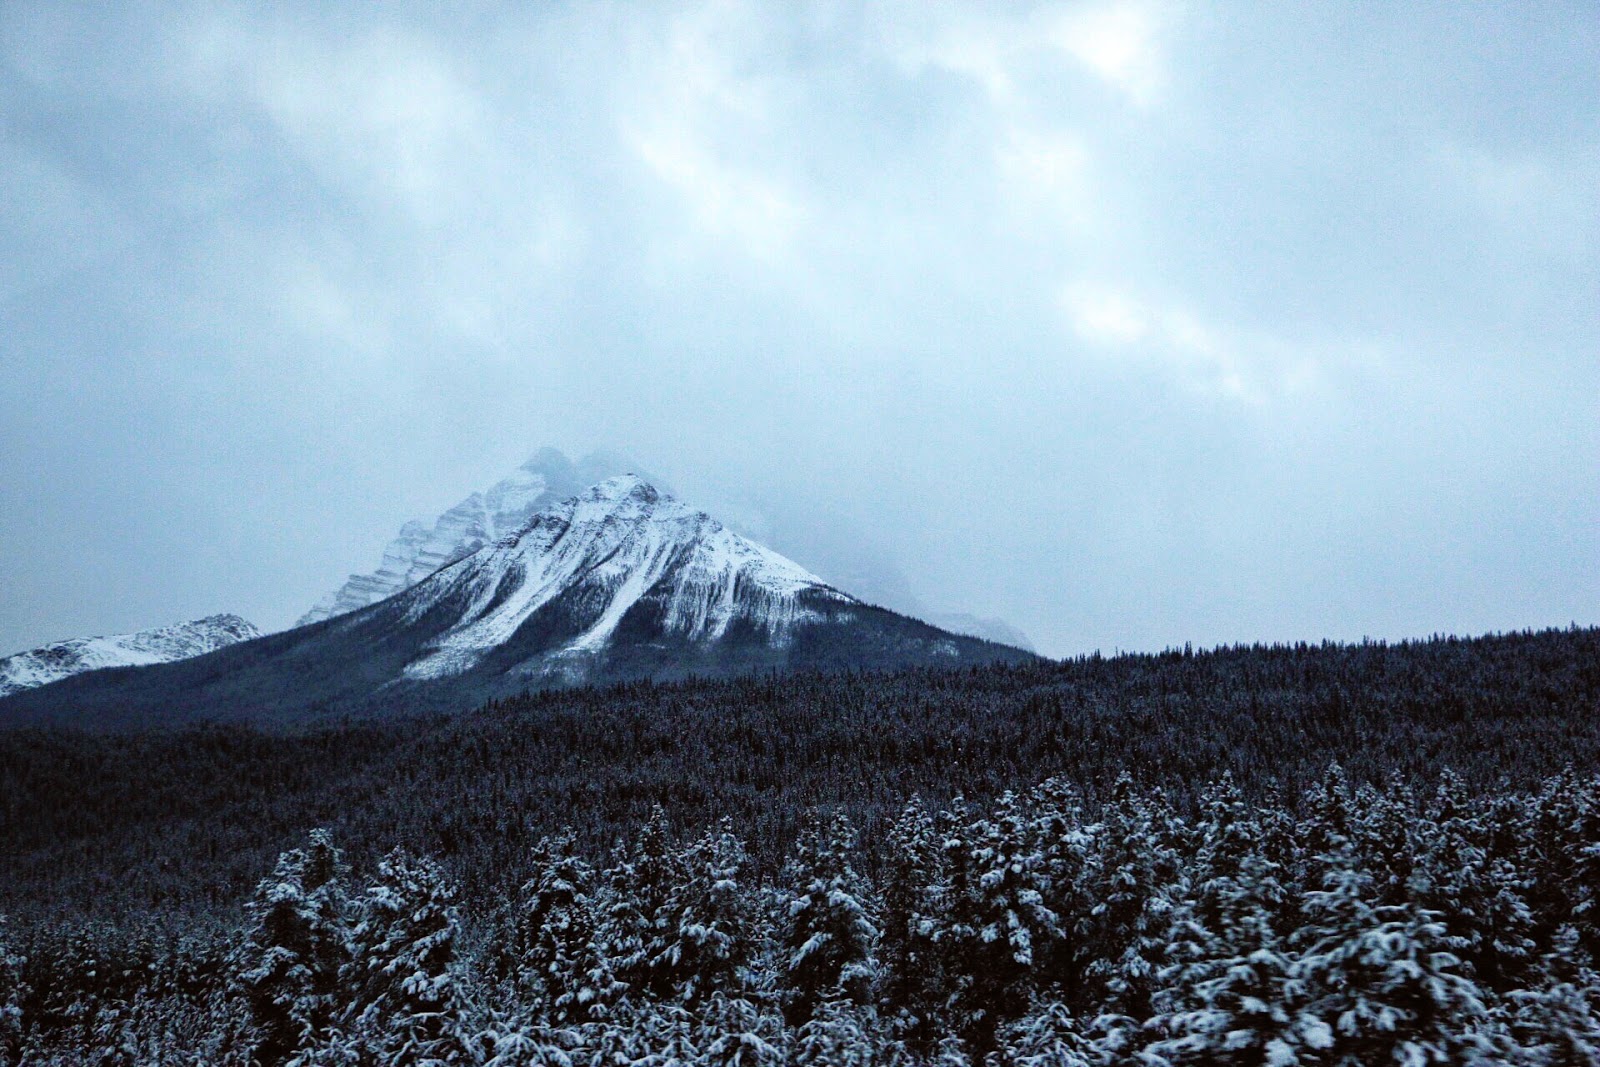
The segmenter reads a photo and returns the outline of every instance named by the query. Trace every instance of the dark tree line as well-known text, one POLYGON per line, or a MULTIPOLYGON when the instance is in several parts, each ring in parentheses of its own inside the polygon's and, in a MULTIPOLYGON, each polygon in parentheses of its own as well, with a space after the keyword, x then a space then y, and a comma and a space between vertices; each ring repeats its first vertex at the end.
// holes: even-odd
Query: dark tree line
POLYGON ((1600 629, 1568 630, 1398 644, 1259 646, 1107 657, 940 672, 810 674, 536 693, 456 716, 361 721, 291 733, 222 725, 121 735, 32 730, 0 731, 0 908, 18 922, 75 916, 131 923, 152 912, 230 923, 262 870, 313 826, 327 826, 358 864, 370 864, 394 846, 438 858, 468 901, 503 897, 522 884, 540 838, 567 826, 582 849, 601 850, 636 830, 659 804, 679 831, 731 818, 764 876, 782 865, 808 808, 843 808, 869 842, 883 838, 904 799, 989 798, 1019 783, 1061 776, 1098 802, 1123 770, 1163 787, 1179 810, 1192 811, 1199 784, 1230 772, 1248 797, 1297 796, 1336 758, 1355 781, 1383 781, 1394 772, 1422 782, 1448 765, 1474 787, 1531 785, 1569 763, 1585 771, 1600 767, 1600 629))
POLYGON ((152 939, 138 929, 73 924, 8 931, 0 943, 0 1063, 40 1065, 429 1065, 609 1067, 729 1065, 1087 1067, 1203 1065, 1594 1065, 1600 1054, 1600 778, 1561 773, 1526 791, 1476 790, 1450 772, 1425 789, 1406 777, 1356 786, 1336 764, 1296 799, 1250 800, 1230 775, 1201 788, 1192 811, 1180 811, 1164 790, 1120 777, 1098 802, 1062 778, 981 803, 907 804, 885 830, 873 878, 849 817, 809 813, 781 870, 765 878, 728 823, 682 835, 658 811, 607 853, 584 852, 567 833, 538 841, 523 885, 503 901, 464 905, 441 864, 396 849, 358 873, 323 829, 283 855, 256 887, 237 926, 152 939))

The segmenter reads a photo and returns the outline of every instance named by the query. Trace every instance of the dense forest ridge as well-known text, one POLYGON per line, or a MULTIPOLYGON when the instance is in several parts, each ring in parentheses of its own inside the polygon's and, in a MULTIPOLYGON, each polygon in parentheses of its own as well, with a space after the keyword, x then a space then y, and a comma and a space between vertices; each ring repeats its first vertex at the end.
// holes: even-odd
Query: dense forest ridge
POLYGON ((1198 783, 1229 773, 1251 797, 1297 796, 1336 758, 1356 782, 1382 782, 1395 773, 1423 783, 1450 767, 1475 788, 1530 787, 1568 763, 1586 772, 1600 770, 1600 629, 1571 629, 1395 644, 1268 646, 987 665, 968 669, 790 674, 542 691, 500 699, 469 713, 342 722, 284 732, 233 723, 113 735, 38 729, 0 731, 0 908, 19 921, 142 913, 230 915, 271 860, 313 825, 328 825, 358 863, 369 864, 394 844, 440 857, 472 902, 515 891, 537 838, 569 825, 584 848, 599 850, 637 829, 657 803, 685 830, 731 816, 765 874, 780 867, 802 812, 817 807, 848 811, 870 843, 910 795, 940 803, 960 793, 977 800, 1052 775, 1064 776, 1098 800, 1125 769, 1187 808, 1198 783))
POLYGON ((261 636, 261 631, 248 621, 234 614, 218 614, 196 620, 127 634, 68 639, 0 659, 0 697, 93 670, 161 663, 194 657, 233 644, 261 636))
POLYGON ((257 887, 239 927, 153 936, 137 928, 29 926, 0 941, 0 1056, 37 1066, 94 1063, 283 1067, 320 1064, 611 1067, 867 1067, 1171 1067, 1212 1064, 1567 1066, 1600 1062, 1600 778, 1561 773, 1529 791, 1476 791, 1448 772, 1428 790, 1398 775, 1381 787, 1353 785, 1336 765, 1292 803, 1251 801, 1230 777, 1210 783, 1186 813, 1165 793, 1121 776, 1098 803, 1061 778, 984 803, 907 804, 864 852, 848 816, 811 813, 779 874, 761 879, 731 823, 680 836, 660 809, 604 855, 585 855, 567 834, 538 840, 521 888, 495 904, 462 907, 445 866, 398 849, 354 873, 325 829, 283 856, 257 887))

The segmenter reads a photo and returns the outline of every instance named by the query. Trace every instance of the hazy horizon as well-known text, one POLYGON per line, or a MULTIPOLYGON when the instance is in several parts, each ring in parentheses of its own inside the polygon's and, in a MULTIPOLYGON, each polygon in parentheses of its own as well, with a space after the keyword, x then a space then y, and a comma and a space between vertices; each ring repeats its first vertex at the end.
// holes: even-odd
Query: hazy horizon
POLYGON ((115 8, 17 3, 0 7, 0 322, 5 372, 0 393, 0 653, 234 611, 267 630, 285 627, 351 573, 368 572, 404 520, 429 519, 544 448, 621 453, 732 525, 775 533, 893 579, 928 610, 1004 618, 1051 656, 1180 646, 1462 635, 1600 622, 1600 22, 1591 5, 1253 5, 1114 0, 1059 4, 356 6, 157 3, 115 8))

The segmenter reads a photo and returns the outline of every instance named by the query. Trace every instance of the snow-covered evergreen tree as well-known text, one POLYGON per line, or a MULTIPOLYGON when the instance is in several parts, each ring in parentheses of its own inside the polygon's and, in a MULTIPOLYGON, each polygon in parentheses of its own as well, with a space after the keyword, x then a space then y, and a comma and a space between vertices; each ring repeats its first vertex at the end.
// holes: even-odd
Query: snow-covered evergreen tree
POLYGON ((1031 829, 1041 858, 1040 883, 1045 905, 1057 918, 1057 932, 1040 955, 1041 985, 1070 1005, 1082 1007, 1084 999, 1084 970, 1089 962, 1086 942, 1092 930, 1094 901, 1091 897, 1090 867, 1095 847, 1094 831, 1084 823, 1084 802, 1079 789, 1057 777, 1040 784, 1029 794, 1034 821, 1031 829))
POLYGON ((837 993, 822 999, 805 1022, 798 1027, 790 1060, 793 1067, 870 1067, 879 1062, 878 1050, 881 1042, 873 1030, 867 1010, 852 995, 837 993))
POLYGON ((346 1027, 360 1034, 384 1063, 451 1064, 466 1062, 465 997, 456 957, 459 919, 454 888, 434 861, 410 856, 397 850, 378 863, 377 874, 358 904, 346 984, 355 995, 346 1027))
POLYGON ((1535 990, 1518 991, 1511 996, 1513 1007, 1511 1025, 1518 1062, 1527 1067, 1593 1067, 1600 1062, 1600 1012, 1597 1008, 1600 990, 1591 974, 1587 983, 1556 982, 1535 990))
POLYGON ((1516 850, 1496 840, 1493 813, 1475 809, 1459 776, 1444 772, 1419 838, 1425 845, 1418 896, 1420 905, 1437 914, 1446 931, 1445 947, 1461 959, 1465 973, 1488 995, 1524 988, 1536 963, 1535 916, 1525 896, 1531 884, 1516 862, 1516 850))
POLYGON ((1023 804, 1011 793, 1000 799, 993 819, 978 819, 945 843, 949 880, 944 899, 947 920, 938 935, 948 972, 959 975, 951 991, 955 1026, 976 1052, 984 1055, 992 1048, 997 1027, 1023 1014, 1032 1000, 1042 973, 1041 963, 1060 934, 1059 919, 1044 903, 1050 886, 1023 804))
POLYGON ((728 994, 719 989, 704 996, 693 1010, 699 1024, 696 1043, 701 1053, 695 1067, 779 1067, 785 1060, 785 1033, 781 1015, 741 996, 728 994))
POLYGON ((998 1035, 996 1055, 990 1061, 1004 1067, 1102 1067, 1106 1058, 1103 1049, 1098 1048, 1094 1040, 1083 1033, 1078 1021, 1064 1004, 1057 1000, 1038 1003, 1026 1016, 1006 1025, 998 1035))
POLYGON ((653 923, 659 946, 650 966, 681 1001, 691 1006, 714 993, 736 996, 746 988, 745 967, 752 954, 750 903, 740 878, 749 861, 743 844, 725 823, 682 849, 675 865, 682 874, 653 923))
POLYGON ((593 867, 575 854, 569 838, 543 840, 533 852, 534 875, 524 887, 515 941, 516 986, 539 1005, 538 1017, 561 1026, 601 1018, 624 990, 613 973, 610 958, 603 943, 602 922, 607 907, 599 897, 593 867))
POLYGON ((888 832, 882 879, 882 908, 880 958, 883 971, 881 1005, 899 1036, 921 1052, 930 1050, 937 1038, 945 996, 936 941, 939 886, 943 879, 943 853, 934 820, 919 799, 912 798, 888 832))
POLYGON ((282 854, 272 876, 261 882, 249 907, 251 924, 241 956, 238 981, 246 996, 259 1037, 253 1056, 262 1067, 275 1067, 289 1062, 299 1053, 314 1049, 328 1034, 345 994, 341 981, 349 956, 348 908, 343 879, 345 866, 326 829, 311 832, 307 847, 282 854))
POLYGON ((1571 908, 1572 923, 1592 964, 1600 967, 1600 775, 1589 779, 1576 789, 1564 841, 1566 865, 1564 883, 1571 908))
POLYGON ((1329 1027, 1311 1011, 1295 959, 1273 929, 1269 901, 1282 900, 1267 860, 1248 856, 1237 873, 1210 885, 1215 929, 1201 930, 1190 917, 1179 921, 1175 945, 1188 950, 1182 962, 1171 966, 1163 975, 1163 987, 1154 995, 1151 1029, 1161 1036, 1145 1053, 1152 1064, 1190 1064, 1289 1065, 1318 1063, 1317 1055, 1332 1043, 1329 1027))
POLYGON ((1486 1012, 1477 988, 1460 972, 1460 960, 1444 949, 1445 931, 1435 915, 1415 905, 1383 905, 1373 902, 1378 890, 1350 852, 1328 857, 1323 889, 1308 894, 1303 910, 1305 925, 1299 934, 1306 947, 1299 970, 1310 1002, 1309 1011, 1328 1027, 1331 1044, 1322 1061, 1340 1067, 1374 1067, 1382 1065, 1466 1064, 1484 1062, 1492 1051, 1481 1032, 1486 1012))
POLYGON ((24 984, 23 969, 26 959, 12 950, 7 934, 7 917, 0 913, 0 1066, 13 1067, 21 1060, 24 1032, 23 1007, 28 991, 24 984))
POLYGON ((658 804, 638 833, 631 848, 619 855, 613 865, 604 872, 607 905, 602 934, 602 952, 617 981, 634 996, 661 1000, 673 996, 669 946, 670 901, 676 887, 686 878, 673 843, 664 811, 658 804))
POLYGON ((1130 776, 1123 774, 1115 784, 1095 838, 1097 848, 1088 882, 1093 903, 1085 941, 1090 958, 1084 977, 1098 989, 1098 1009, 1142 1021, 1151 1015, 1150 1001, 1167 956, 1166 948, 1174 897, 1180 890, 1177 884, 1179 863, 1166 839, 1168 814, 1135 786, 1130 776))
POLYGON ((780 977, 785 1017, 791 1026, 800 1026, 809 1020, 822 999, 831 994, 844 996, 857 1006, 870 1003, 877 968, 875 953, 879 932, 868 911, 866 887, 850 861, 856 838, 848 820, 840 815, 826 823, 813 815, 801 839, 790 873, 794 888, 785 903, 781 938, 782 970, 780 977))

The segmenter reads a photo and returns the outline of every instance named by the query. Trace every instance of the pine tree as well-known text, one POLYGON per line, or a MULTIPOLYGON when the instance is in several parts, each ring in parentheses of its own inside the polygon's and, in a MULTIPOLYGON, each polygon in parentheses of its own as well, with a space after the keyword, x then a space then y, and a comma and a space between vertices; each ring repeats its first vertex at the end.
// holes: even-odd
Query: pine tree
POLYGON ((608 891, 601 945, 607 964, 619 983, 632 994, 659 1000, 673 996, 671 968, 665 963, 669 955, 669 903, 676 888, 687 878, 673 845, 664 810, 656 804, 649 819, 640 829, 631 850, 623 854, 603 875, 608 891))
POLYGON ((352 938, 353 952, 346 969, 346 984, 357 992, 351 1026, 369 1037, 379 1055, 388 1061, 424 1064, 465 1063, 465 996, 455 954, 459 921, 454 890, 435 861, 410 857, 397 849, 378 864, 377 875, 360 902, 352 938))
POLYGON ((882 1006, 901 1038, 921 1053, 931 1050, 938 1035, 941 1008, 945 998, 935 935, 937 930, 938 888, 943 879, 943 854, 935 822, 918 799, 912 798, 888 832, 882 880, 882 931, 880 955, 883 970, 882 1006))
POLYGON ((1183 961, 1164 972, 1165 985, 1154 995, 1151 1029, 1166 1036, 1152 1044, 1146 1053, 1150 1063, 1183 1064, 1289 1065, 1318 1062, 1315 1055, 1331 1043, 1330 1029, 1309 1010, 1303 982, 1299 979, 1295 960, 1272 927, 1272 908, 1283 900, 1268 861, 1256 855, 1244 859, 1238 872, 1208 884, 1209 905, 1180 920, 1174 945, 1189 949, 1183 961), (1211 910, 1213 929, 1200 929, 1194 916, 1211 910))
POLYGON ((1528 1067, 1593 1067, 1600 1062, 1600 1014, 1595 1003, 1600 991, 1591 974, 1586 984, 1555 982, 1541 989, 1515 992, 1511 997, 1514 1007, 1512 1027, 1520 1062, 1528 1067))
POLYGON ((1042 857, 1030 832, 1030 824, 1017 798, 1009 793, 1001 798, 994 819, 977 819, 945 844, 950 880, 946 895, 947 923, 938 934, 948 970, 958 976, 951 998, 957 1029, 979 1056, 992 1050, 997 1027, 1025 1012, 1041 980, 1041 963, 1060 934, 1058 917, 1044 904, 1048 890, 1042 857))
POLYGON ((326 830, 312 830, 307 848, 283 853, 272 876, 260 883, 249 909, 252 922, 241 960, 239 982, 247 998, 254 1023, 260 1035, 254 1054, 261 1067, 275 1067, 322 1043, 339 1008, 341 995, 340 977, 350 955, 343 861, 326 830))
POLYGON ((777 1067, 784 1062, 784 1032, 781 1016, 764 1010, 759 1005, 744 997, 728 994, 719 989, 705 995, 694 1011, 699 1023, 696 1043, 701 1051, 696 1067, 777 1067))
POLYGON ((682 877, 653 921, 658 948, 649 965, 684 1004, 693 1007, 713 993, 737 995, 745 989, 745 968, 753 949, 747 901, 739 879, 749 861, 743 845, 726 822, 681 850, 675 864, 682 877))
POLYGON ((878 1061, 877 1042, 860 1002, 849 994, 836 993, 822 999, 795 1035, 793 1053, 789 1062, 795 1067, 870 1067, 878 1061))
POLYGON ((1310 1011, 1331 1030, 1331 1045, 1323 1061, 1338 1067, 1370 1067, 1390 1063, 1418 1067, 1425 1064, 1464 1064, 1482 1061, 1488 1050, 1478 1028, 1486 1014, 1477 989, 1460 972, 1459 960, 1443 948, 1445 932, 1434 914, 1414 905, 1377 905, 1373 881, 1348 852, 1328 858, 1324 889, 1307 894, 1302 940, 1308 945, 1299 970, 1310 999, 1310 1011))
POLYGON ((1296 978, 1293 958, 1273 927, 1273 918, 1286 901, 1277 866, 1263 854, 1263 832, 1232 781, 1226 777, 1203 796, 1199 842, 1185 889, 1174 909, 1169 951, 1173 961, 1162 969, 1160 986, 1153 996, 1150 1029, 1165 1036, 1146 1050, 1152 1062, 1167 1064, 1293 1064, 1307 1062, 1303 1055, 1326 1047, 1330 1039, 1326 1026, 1307 1012, 1302 983, 1296 978))
POLYGON ((1082 1033, 1078 1022, 1067 1007, 1058 1001, 1038 1003, 1028 1014, 1004 1027, 998 1036, 998 1051, 993 1061, 1005 1067, 1101 1067, 1104 1057, 1094 1041, 1082 1033))
POLYGON ((7 1067, 13 1067, 21 1061, 25 1029, 23 1007, 29 992, 24 982, 23 971, 27 959, 12 951, 7 935, 7 917, 0 913, 0 1063, 7 1067))
POLYGON ((1589 780, 1578 789, 1564 840, 1566 863, 1564 883, 1571 908, 1572 922, 1592 964, 1600 967, 1600 775, 1589 780))
POLYGON ((1157 986, 1160 968, 1164 965, 1174 895, 1178 892, 1178 860, 1166 841, 1166 812, 1139 793, 1126 773, 1117 780, 1096 836, 1097 848, 1089 881, 1093 900, 1086 943, 1091 960, 1084 975, 1100 992, 1095 1010, 1143 1021, 1151 1015, 1150 1000, 1157 986))
POLYGON ((1421 835, 1426 826, 1418 817, 1418 804, 1409 784, 1396 776, 1382 792, 1366 784, 1356 790, 1350 840, 1356 860, 1368 874, 1369 892, 1374 903, 1382 906, 1402 905, 1419 900, 1424 889, 1423 872, 1418 865, 1429 849, 1421 835))
POLYGON ((1041 861, 1040 877, 1045 907, 1057 916, 1057 934, 1040 954, 1041 984, 1070 1006, 1081 1006, 1084 999, 1084 970, 1089 962, 1087 941, 1093 926, 1089 872, 1094 843, 1093 831, 1084 824, 1082 795, 1073 785, 1058 778, 1041 783, 1031 794, 1033 821, 1031 831, 1037 843, 1041 861))
POLYGON ((1516 865, 1515 849, 1496 843, 1491 814, 1473 810, 1462 779, 1448 771, 1443 774, 1429 816, 1419 837, 1426 842, 1419 896, 1421 905, 1437 914, 1446 931, 1445 947, 1461 959, 1464 970, 1486 993, 1504 993, 1524 986, 1536 961, 1535 918, 1526 898, 1529 881, 1516 865))
POLYGON ((842 814, 825 825, 813 815, 790 871, 795 889, 786 904, 781 945, 783 952, 781 980, 785 1016, 790 1026, 804 1026, 826 995, 844 996, 857 1006, 869 1003, 876 974, 875 948, 879 933, 867 910, 865 885, 852 866, 850 854, 854 846, 854 831, 842 814))
POLYGON ((601 923, 606 907, 598 897, 594 870, 573 852, 570 838, 544 839, 533 851, 535 874, 523 888, 523 901, 515 939, 517 986, 542 1007, 541 1017, 559 1026, 602 1018, 624 989, 614 975, 602 941, 601 923))

